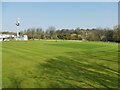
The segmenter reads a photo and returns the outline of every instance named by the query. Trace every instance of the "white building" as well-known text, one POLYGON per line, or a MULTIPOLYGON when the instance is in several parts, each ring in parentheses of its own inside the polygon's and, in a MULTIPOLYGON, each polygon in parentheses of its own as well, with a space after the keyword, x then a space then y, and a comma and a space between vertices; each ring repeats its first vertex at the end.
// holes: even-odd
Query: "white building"
POLYGON ((4 34, 0 34, 0 41, 8 41, 16 36, 13 35, 5 34, 4 34))
POLYGON ((0 41, 4 41, 17 40, 28 40, 28 36, 27 35, 21 36, 18 38, 17 36, 8 34, 0 34, 0 41))

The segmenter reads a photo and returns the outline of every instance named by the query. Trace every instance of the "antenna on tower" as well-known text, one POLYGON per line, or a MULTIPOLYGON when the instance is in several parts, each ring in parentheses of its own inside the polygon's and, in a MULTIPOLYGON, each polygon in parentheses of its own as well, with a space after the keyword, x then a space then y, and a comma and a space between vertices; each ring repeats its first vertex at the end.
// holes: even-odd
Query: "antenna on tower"
POLYGON ((17 18, 16 25, 16 26, 20 26, 20 18, 17 18))

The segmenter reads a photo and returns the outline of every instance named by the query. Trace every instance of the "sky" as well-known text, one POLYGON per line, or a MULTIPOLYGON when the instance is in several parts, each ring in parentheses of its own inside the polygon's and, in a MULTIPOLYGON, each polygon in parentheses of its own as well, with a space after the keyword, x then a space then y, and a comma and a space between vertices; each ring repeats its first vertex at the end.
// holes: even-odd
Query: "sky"
POLYGON ((53 26, 57 29, 67 28, 70 29, 79 27, 80 28, 99 28, 97 27, 106 28, 113 28, 113 26, 117 25, 118 21, 118 3, 116 2, 3 2, 2 5, 2 20, 3 28, 2 26, 3 31, 12 31, 16 32, 16 25, 15 27, 16 18, 19 17, 21 22, 20 29, 20 30, 24 30, 28 28, 37 28, 39 27, 44 29, 45 31, 49 26, 53 26))
POLYGON ((2 0, 0 1, 7 2, 119 2, 119 0, 2 0))
POLYGON ((2 29, 2 3, 0 1, 0 32, 2 29))

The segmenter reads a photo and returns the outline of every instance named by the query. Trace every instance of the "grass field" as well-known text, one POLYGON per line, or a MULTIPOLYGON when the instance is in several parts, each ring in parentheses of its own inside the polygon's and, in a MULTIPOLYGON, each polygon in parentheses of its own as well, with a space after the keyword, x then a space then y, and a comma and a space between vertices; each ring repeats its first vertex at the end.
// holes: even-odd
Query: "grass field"
POLYGON ((46 41, 40 40, 42 41, 19 41, 3 42, 2 45, 2 58, 3 72, 2 70, 3 79, 2 77, 3 83, 3 88, 54 88, 74 88, 78 87, 83 88, 117 88, 118 86, 118 57, 117 53, 118 49, 118 45, 114 43, 93 42, 85 42, 65 41, 57 41, 59 42, 51 41, 46 41))
POLYGON ((2 42, 0 42, 0 90, 2 87, 2 42))

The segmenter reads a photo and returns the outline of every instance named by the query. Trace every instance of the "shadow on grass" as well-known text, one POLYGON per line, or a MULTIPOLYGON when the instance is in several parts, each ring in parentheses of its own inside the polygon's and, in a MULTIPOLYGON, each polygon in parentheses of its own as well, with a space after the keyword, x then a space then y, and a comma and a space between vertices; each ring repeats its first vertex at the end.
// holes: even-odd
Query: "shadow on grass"
MULTIPOLYGON (((108 72, 109 72, 109 71, 105 69, 105 67, 97 65, 87 64, 86 64, 79 62, 75 61, 74 59, 61 56, 60 56, 58 57, 57 57, 53 59, 48 60, 45 64, 41 64, 37 67, 41 70, 40 71, 39 73, 40 77, 36 77, 38 80, 39 83, 42 79, 42 81, 46 81, 47 87, 75 87, 73 88, 78 87, 82 88, 86 87, 87 89, 87 87, 98 88, 102 87, 105 88, 116 88, 118 87, 118 83, 117 82, 118 78, 116 76, 112 76, 108 74, 104 74, 108 72), (101 73, 99 70, 99 68, 102 72, 106 72, 105 73, 101 73), (91 68, 90 70, 88 69, 91 68)), ((40 83, 39 86, 41 86, 40 83)))
MULTIPOLYGON (((118 86, 118 81, 117 72, 103 65, 98 64, 90 63, 86 61, 82 60, 82 57, 81 59, 79 55, 78 59, 76 53, 73 52, 72 54, 74 57, 69 58, 65 56, 59 56, 52 59, 48 59, 45 63, 38 63, 36 67, 36 70, 30 70, 30 69, 26 72, 23 71, 22 74, 13 74, 8 77, 11 82, 10 87, 18 88, 23 87, 31 87, 28 85, 33 85, 33 87, 38 88, 117 88, 118 86), (75 57, 77 58, 74 58, 75 57), (116 73, 113 73, 114 72, 116 73), (22 78, 23 77, 25 78, 22 78)), ((68 52, 68 56, 71 56, 70 52, 69 54, 68 52)))
MULTIPOLYGON (((111 58, 109 59, 107 58, 106 60, 104 57, 103 58, 100 58, 100 53, 107 53, 109 55, 109 53, 105 51, 99 52, 99 54, 97 56, 95 51, 88 51, 86 52, 86 51, 82 51, 82 53, 79 53, 79 52, 67 52, 65 54, 69 55, 69 56, 75 57, 76 59, 79 59, 79 58, 84 57, 84 58, 87 58, 90 57, 90 58, 99 59, 105 61, 116 63, 117 62, 117 60, 111 59, 111 58), (76 55, 74 56, 74 55, 76 55), (76 57, 75 56, 76 56, 76 57)), ((115 54, 117 56, 117 54, 115 54)), ((113 52, 114 53, 114 52, 113 52)), ((106 57, 107 57, 107 56, 106 57)), ((117 59, 117 58, 116 59, 117 59)))

